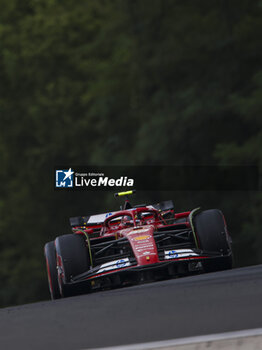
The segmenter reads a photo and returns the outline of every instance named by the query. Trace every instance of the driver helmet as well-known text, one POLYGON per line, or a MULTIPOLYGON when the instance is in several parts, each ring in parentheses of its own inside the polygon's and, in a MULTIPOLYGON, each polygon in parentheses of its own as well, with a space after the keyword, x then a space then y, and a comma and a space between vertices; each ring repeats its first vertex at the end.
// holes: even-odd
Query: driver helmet
POLYGON ((129 216, 123 216, 122 221, 123 226, 129 227, 134 225, 132 223, 132 218, 129 216))

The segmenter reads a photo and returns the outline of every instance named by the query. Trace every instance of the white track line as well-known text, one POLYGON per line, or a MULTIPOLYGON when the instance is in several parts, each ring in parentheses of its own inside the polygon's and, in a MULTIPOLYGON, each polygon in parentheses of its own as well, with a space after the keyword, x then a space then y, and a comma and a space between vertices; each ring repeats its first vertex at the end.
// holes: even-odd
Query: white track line
POLYGON ((191 337, 160 341, 134 344, 118 346, 98 348, 90 348, 87 350, 144 350, 167 347, 182 345, 187 345, 197 343, 216 341, 248 337, 262 335, 262 328, 256 328, 258 329, 253 329, 238 331, 222 333, 213 334, 200 336, 191 337))

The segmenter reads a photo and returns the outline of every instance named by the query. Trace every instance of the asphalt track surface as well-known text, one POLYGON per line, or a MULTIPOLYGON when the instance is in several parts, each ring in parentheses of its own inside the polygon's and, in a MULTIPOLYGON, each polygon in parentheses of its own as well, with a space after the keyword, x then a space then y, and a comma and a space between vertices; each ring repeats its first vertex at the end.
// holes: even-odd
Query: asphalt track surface
POLYGON ((262 265, 188 277, 113 290, 94 293, 60 300, 42 302, 15 307, 0 309, 0 349, 17 349, 22 350, 41 349, 84 349, 163 340, 262 327, 262 265))

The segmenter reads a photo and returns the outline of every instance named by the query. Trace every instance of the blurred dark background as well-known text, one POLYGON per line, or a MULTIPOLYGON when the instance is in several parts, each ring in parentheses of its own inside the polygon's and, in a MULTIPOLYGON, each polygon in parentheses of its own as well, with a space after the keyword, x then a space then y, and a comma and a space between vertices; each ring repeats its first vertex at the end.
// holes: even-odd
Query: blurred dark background
MULTIPOLYGON (((84 192, 54 191, 54 169, 58 164, 79 165, 233 165, 255 165, 261 168, 262 158, 262 0, 226 0, 63 0, 1 0, 0 23, 0 185, 0 306, 14 305, 49 298, 43 251, 44 244, 58 235, 70 232, 68 217, 117 209, 119 205, 110 191, 84 192)), ((140 191, 133 200, 137 203, 173 199, 178 212, 200 206, 204 208, 220 208, 225 214, 234 242, 235 266, 262 263, 262 196, 260 191, 208 191, 204 188, 200 191, 140 191)))

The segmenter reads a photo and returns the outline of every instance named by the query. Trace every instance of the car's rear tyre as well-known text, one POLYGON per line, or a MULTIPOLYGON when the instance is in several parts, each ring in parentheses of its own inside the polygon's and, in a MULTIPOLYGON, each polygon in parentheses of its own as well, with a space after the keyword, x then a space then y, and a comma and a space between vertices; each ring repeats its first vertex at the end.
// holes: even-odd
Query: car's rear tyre
POLYGON ((72 277, 73 277, 87 271, 90 267, 90 260, 88 250, 83 236, 75 234, 68 234, 56 238, 55 243, 57 253, 58 275, 58 279, 59 287, 61 295, 65 297, 73 295, 77 293, 77 289, 66 285, 71 282, 72 277))
POLYGON ((61 297, 59 288, 57 271, 56 260, 56 251, 54 243, 54 241, 45 244, 44 251, 46 262, 47 271, 49 287, 51 298, 52 300, 57 299, 61 297))
POLYGON ((224 217, 221 211, 217 209, 211 209, 198 213, 194 218, 194 226, 198 241, 199 245, 199 248, 203 250, 203 251, 217 253, 219 256, 215 259, 207 260, 203 262, 203 267, 206 272, 216 271, 230 269, 232 268, 232 252, 231 247, 230 238, 228 234, 227 227, 224 217))

